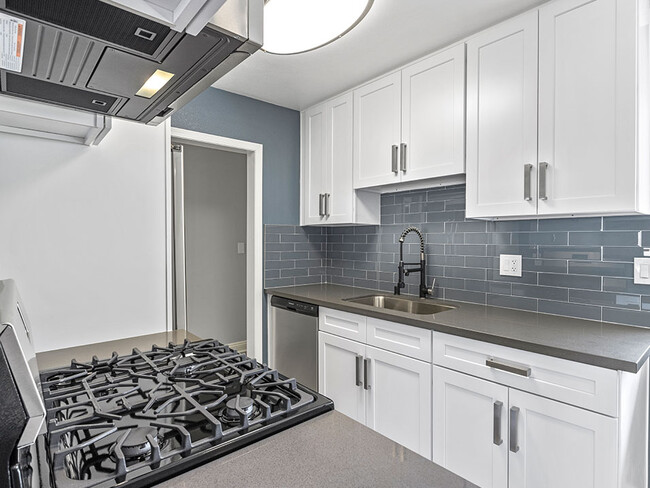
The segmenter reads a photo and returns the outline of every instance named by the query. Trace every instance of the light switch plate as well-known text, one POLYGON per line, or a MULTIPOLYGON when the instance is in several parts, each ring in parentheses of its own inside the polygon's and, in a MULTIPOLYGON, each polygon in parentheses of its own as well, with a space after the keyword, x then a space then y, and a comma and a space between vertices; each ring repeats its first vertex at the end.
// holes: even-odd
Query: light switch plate
POLYGON ((500 276, 511 276, 522 277, 522 255, 514 255, 500 254, 500 276))
POLYGON ((634 258, 634 284, 641 284, 650 285, 650 258, 646 257, 642 258, 634 258))
POLYGON ((237 245, 237 253, 240 254, 245 254, 245 243, 243 242, 238 242, 237 245))

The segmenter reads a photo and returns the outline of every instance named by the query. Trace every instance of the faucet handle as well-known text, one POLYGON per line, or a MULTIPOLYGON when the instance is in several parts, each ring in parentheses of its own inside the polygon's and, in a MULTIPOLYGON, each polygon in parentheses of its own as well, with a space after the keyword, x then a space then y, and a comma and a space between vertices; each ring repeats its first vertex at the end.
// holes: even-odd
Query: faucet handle
POLYGON ((436 278, 432 278, 431 287, 426 289, 427 294, 433 296, 436 280, 436 278))

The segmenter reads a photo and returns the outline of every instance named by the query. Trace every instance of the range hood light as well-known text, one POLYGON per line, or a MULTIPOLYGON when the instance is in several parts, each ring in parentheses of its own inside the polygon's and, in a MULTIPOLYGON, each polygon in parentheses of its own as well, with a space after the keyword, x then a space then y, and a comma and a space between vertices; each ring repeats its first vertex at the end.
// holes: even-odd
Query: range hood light
POLYGON ((310 51, 324 46, 340 38, 354 28, 368 13, 374 0, 265 0, 264 17, 264 44, 261 50, 273 54, 298 54, 310 51))
POLYGON ((156 70, 151 76, 144 84, 136 94, 136 95, 141 97, 150 98, 156 94, 159 90, 165 86, 174 75, 175 74, 167 72, 160 70, 156 70))

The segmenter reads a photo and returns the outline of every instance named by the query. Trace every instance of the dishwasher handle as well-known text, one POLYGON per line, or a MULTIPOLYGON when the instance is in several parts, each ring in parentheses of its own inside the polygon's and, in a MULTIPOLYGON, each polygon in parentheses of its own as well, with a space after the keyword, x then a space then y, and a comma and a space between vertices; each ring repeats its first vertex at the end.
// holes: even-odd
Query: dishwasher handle
POLYGON ((311 304, 274 295, 271 299, 271 306, 313 317, 319 317, 319 309, 318 305, 311 304))

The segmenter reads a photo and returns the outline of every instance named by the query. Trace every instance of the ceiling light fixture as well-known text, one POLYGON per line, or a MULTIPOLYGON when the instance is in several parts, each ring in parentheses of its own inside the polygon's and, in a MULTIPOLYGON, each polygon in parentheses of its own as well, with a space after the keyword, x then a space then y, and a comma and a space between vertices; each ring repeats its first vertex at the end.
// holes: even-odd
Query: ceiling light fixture
POLYGON ((264 21, 264 43, 262 50, 272 54, 297 54, 307 52, 324 46, 340 38, 354 28, 366 15, 370 9, 374 0, 265 0, 264 21))

